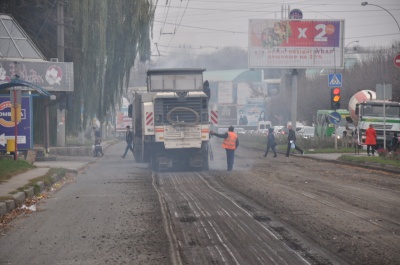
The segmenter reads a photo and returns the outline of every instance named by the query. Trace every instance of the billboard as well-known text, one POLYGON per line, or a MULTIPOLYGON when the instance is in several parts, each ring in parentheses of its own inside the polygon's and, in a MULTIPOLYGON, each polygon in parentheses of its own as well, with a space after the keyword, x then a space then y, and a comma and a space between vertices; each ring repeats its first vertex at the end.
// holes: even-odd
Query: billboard
POLYGON ((8 60, 0 59, 0 84, 9 83, 11 79, 17 75, 23 80, 32 83, 41 87, 48 91, 61 91, 70 92, 74 91, 74 86, 73 63, 59 62, 44 62, 8 60))
MULTIPOLYGON (((268 116, 266 112, 267 99, 269 94, 269 84, 264 82, 241 82, 237 83, 229 82, 217 82, 217 84, 211 84, 215 89, 216 97, 211 97, 210 106, 213 111, 218 114, 217 122, 212 122, 221 126, 237 125, 246 127, 249 126, 257 126, 257 122, 267 120, 268 116)), ((274 94, 269 96, 274 96, 274 94)))
POLYGON ((343 56, 344 20, 276 20, 254 19, 249 21, 249 68, 332 68, 336 69, 343 68, 344 63, 343 56))
POLYGON ((126 131, 126 126, 132 126, 132 117, 131 119, 128 115, 129 101, 124 97, 122 97, 122 104, 121 108, 117 109, 116 110, 116 132, 119 133, 125 133, 126 131))
MULTIPOLYGON (((27 150, 33 148, 33 142, 32 131, 33 133, 32 120, 33 118, 31 114, 32 112, 31 96, 21 96, 21 121, 17 123, 18 134, 17 137, 17 146, 18 150, 27 150)), ((15 139, 15 122, 11 121, 11 109, 12 105, 10 100, 10 96, 0 96, 0 151, 5 151, 6 147, 7 139, 15 139)))

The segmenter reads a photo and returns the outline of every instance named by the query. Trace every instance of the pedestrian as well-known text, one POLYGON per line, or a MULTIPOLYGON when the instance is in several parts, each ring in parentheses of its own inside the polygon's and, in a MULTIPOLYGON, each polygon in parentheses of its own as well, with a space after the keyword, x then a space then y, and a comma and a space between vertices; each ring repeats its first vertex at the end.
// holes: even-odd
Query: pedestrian
POLYGON ((101 133, 99 129, 97 127, 93 126, 92 129, 94 133, 95 140, 97 139, 101 139, 101 133))
POLYGON ((394 132, 393 137, 391 143, 391 147, 392 151, 396 152, 398 147, 399 141, 397 132, 394 132))
POLYGON ((288 130, 288 135, 287 139, 288 141, 286 155, 287 159, 289 157, 290 149, 292 148, 292 144, 293 144, 295 149, 301 153, 302 156, 304 153, 304 151, 297 146, 296 141, 296 137, 295 132, 292 128, 292 125, 289 125, 287 126, 288 130))
POLYGON ((222 146, 222 147, 226 149, 227 165, 227 169, 228 171, 232 171, 234 162, 234 154, 239 145, 239 142, 238 137, 236 133, 234 133, 234 128, 235 127, 231 126, 228 128, 228 132, 221 134, 216 133, 213 131, 210 132, 211 135, 215 135, 216 137, 223 138, 224 140, 222 146))
POLYGON ((128 151, 129 151, 130 149, 134 156, 133 139, 133 133, 130 129, 130 125, 126 126, 126 137, 125 137, 127 145, 124 153, 121 157, 124 159, 128 151))
POLYGON ((377 135, 375 129, 373 128, 373 124, 370 124, 368 129, 366 131, 366 136, 365 143, 367 146, 367 155, 370 156, 370 150, 372 154, 373 157, 375 152, 376 141, 377 135))
POLYGON ((94 154, 100 153, 101 155, 101 157, 105 155, 104 154, 102 151, 101 142, 101 133, 99 129, 97 127, 93 126, 92 128, 94 132, 94 150, 94 154))
POLYGON ((275 139, 274 133, 274 129, 273 128, 269 128, 268 130, 267 145, 266 151, 264 155, 266 158, 269 151, 270 147, 274 153, 274 157, 277 157, 276 150, 276 144, 277 146, 275 139))
POLYGON ((346 124, 346 134, 348 141, 348 146, 351 147, 352 147, 353 143, 353 137, 354 133, 352 129, 350 128, 348 124, 346 124))

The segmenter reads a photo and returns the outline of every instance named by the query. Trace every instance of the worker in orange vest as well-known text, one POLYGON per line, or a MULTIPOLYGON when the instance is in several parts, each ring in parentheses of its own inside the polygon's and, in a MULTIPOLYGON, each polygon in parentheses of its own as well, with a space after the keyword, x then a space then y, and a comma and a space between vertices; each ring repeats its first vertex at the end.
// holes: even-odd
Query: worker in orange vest
POLYGON ((239 145, 239 142, 237 134, 233 132, 235 127, 231 126, 228 128, 228 132, 221 134, 216 133, 213 131, 210 132, 211 135, 215 135, 216 137, 223 138, 224 140, 222 146, 222 147, 226 149, 227 163, 227 169, 228 171, 232 171, 234 162, 234 155, 235 151, 239 145))

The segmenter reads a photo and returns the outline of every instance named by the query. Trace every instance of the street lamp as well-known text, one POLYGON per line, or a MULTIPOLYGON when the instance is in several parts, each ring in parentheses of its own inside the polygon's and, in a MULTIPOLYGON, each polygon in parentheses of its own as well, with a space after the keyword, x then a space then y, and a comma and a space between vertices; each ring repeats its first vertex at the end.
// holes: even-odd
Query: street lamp
MULTIPOLYGON (((386 149, 386 116, 385 109, 386 109, 385 105, 385 101, 383 101, 383 122, 384 122, 383 126, 384 130, 383 132, 384 140, 384 149, 386 149)), ((384 10, 392 16, 396 23, 399 29, 399 33, 400 31, 400 26, 398 22, 394 16, 393 16, 391 12, 390 12, 386 9, 381 6, 373 4, 369 4, 368 2, 362 2, 361 5, 363 6, 370 5, 378 7, 384 10)), ((383 85, 383 94, 384 100, 386 100, 385 91, 386 91, 385 82, 383 85)))
POLYGON ((398 22, 391 12, 388 11, 388 10, 381 6, 375 4, 371 4, 367 2, 361 2, 362 7, 363 6, 370 5, 378 7, 384 10, 392 16, 396 23, 399 29, 400 32, 400 26, 398 22))
POLYGON ((357 43, 360 41, 358 40, 354 41, 353 41, 349 43, 346 45, 344 50, 346 51, 347 47, 351 44, 353 43, 357 43))

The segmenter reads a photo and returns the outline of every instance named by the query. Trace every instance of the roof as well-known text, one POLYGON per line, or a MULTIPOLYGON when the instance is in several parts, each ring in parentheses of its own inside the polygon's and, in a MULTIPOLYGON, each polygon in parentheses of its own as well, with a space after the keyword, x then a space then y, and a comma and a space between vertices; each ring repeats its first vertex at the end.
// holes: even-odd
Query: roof
POLYGON ((43 55, 28 36, 26 33, 13 18, 9 15, 4 14, 0 14, 0 58, 14 59, 18 59, 45 60, 43 55))
POLYGON ((147 75, 177 75, 196 74, 200 74, 204 72, 205 70, 206 69, 196 68, 161 68, 159 69, 148 69, 147 71, 147 75))
POLYGON ((41 95, 43 96, 47 96, 51 97, 51 99, 55 98, 54 96, 45 89, 40 86, 37 85, 18 78, 19 77, 16 77, 12 79, 11 82, 0 84, 0 91, 4 89, 7 89, 13 87, 21 87, 21 86, 29 88, 36 91, 41 95))
POLYGON ((219 82, 223 81, 238 82, 262 82, 262 74, 260 69, 238 69, 234 70, 230 70, 212 71, 208 71, 204 72, 204 80, 208 80, 210 82, 219 82))

